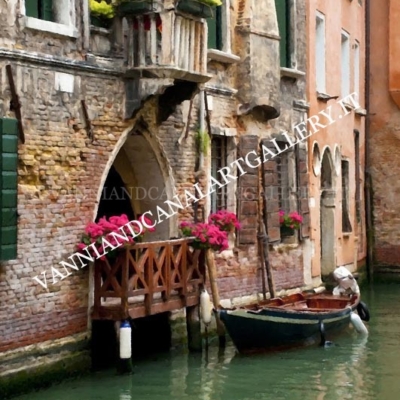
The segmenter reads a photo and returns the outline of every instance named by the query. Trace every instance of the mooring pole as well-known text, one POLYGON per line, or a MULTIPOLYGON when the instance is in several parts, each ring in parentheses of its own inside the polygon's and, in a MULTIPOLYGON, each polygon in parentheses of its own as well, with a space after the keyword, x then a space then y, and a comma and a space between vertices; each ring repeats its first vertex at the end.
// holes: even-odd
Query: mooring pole
MULTIPOLYGON (((206 260, 211 289, 213 301, 214 309, 217 310, 220 306, 220 300, 218 288, 217 283, 217 271, 216 269, 214 255, 211 249, 208 249, 205 251, 206 255, 206 260)), ((219 343, 220 347, 224 347, 226 343, 225 328, 222 322, 219 317, 218 312, 215 312, 215 316, 217 328, 217 332, 219 339, 219 343)))

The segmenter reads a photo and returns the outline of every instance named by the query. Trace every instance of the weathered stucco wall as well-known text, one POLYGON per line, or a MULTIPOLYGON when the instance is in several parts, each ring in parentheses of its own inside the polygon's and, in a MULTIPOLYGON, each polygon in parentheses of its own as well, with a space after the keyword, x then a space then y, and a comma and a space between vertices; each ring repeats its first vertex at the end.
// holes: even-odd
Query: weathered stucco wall
POLYGON ((356 91, 354 84, 354 47, 355 41, 359 41, 360 51, 360 66, 359 73, 360 91, 358 98, 359 105, 364 109, 365 83, 364 65, 365 61, 365 8, 356 1, 351 2, 343 0, 336 2, 326 2, 322 0, 311 0, 307 2, 308 19, 307 28, 309 37, 307 66, 308 80, 307 90, 310 103, 309 115, 312 116, 332 106, 332 117, 335 122, 309 138, 310 201, 312 226, 311 233, 313 248, 312 272, 313 276, 318 276, 321 272, 320 268, 321 258, 321 240, 320 225, 327 235, 326 241, 333 246, 333 252, 332 261, 328 267, 330 273, 336 266, 345 265, 351 269, 357 269, 357 264, 362 262, 366 255, 366 233, 364 209, 364 174, 363 170, 365 155, 365 117, 352 110, 350 114, 342 118, 344 113, 340 106, 335 105, 335 100, 321 100, 317 99, 315 54, 316 42, 316 15, 318 11, 325 16, 325 26, 326 94, 330 96, 338 96, 341 100, 341 30, 345 30, 350 36, 350 93, 356 91), (319 169, 325 151, 329 151, 333 174, 332 193, 334 197, 332 210, 333 214, 334 226, 321 220, 321 172, 315 173, 314 168, 313 150, 316 144, 321 158, 315 162, 319 169), (342 231, 342 196, 341 161, 342 157, 349 161, 349 216, 353 232, 347 234, 342 231), (356 183, 361 189, 361 219, 357 220, 355 199, 356 183), (359 131, 360 153, 360 164, 355 166, 355 153, 354 130, 359 131), (360 182, 355 182, 356 167, 360 172, 360 182))

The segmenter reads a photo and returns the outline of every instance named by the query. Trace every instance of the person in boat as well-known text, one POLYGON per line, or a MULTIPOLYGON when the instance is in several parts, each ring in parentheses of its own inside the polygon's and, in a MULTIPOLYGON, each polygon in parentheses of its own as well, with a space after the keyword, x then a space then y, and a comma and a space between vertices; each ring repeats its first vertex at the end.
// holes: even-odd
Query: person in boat
POLYGON ((359 287, 356 280, 352 274, 348 269, 343 266, 339 266, 341 267, 336 268, 333 274, 334 278, 338 284, 334 289, 332 293, 334 295, 339 295, 346 294, 349 292, 359 295, 360 293, 359 287))

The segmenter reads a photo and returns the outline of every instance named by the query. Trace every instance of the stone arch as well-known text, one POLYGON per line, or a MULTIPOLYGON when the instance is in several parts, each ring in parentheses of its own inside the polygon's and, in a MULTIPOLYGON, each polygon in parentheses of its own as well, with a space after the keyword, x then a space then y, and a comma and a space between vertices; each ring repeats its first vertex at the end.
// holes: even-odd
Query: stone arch
POLYGON ((314 175, 318 177, 320 175, 321 171, 321 154, 319 148, 318 142, 315 141, 313 144, 312 151, 312 164, 314 175))
POLYGON ((320 185, 321 192, 320 197, 320 238, 321 272, 322 276, 327 276, 336 268, 335 223, 335 203, 336 193, 334 187, 334 168, 331 151, 327 146, 323 152, 321 164, 320 185))
MULTIPOLYGON (((102 174, 96 198, 96 204, 93 218, 96 217, 105 182, 112 166, 116 169, 125 185, 125 193, 130 196, 132 208, 136 216, 150 210, 156 218, 157 214, 157 206, 164 208, 163 204, 165 200, 170 199, 175 195, 175 182, 173 176, 172 169, 168 163, 168 159, 156 135, 152 133, 146 125, 135 120, 121 135, 110 156, 102 174)), ((157 226, 155 232, 147 234, 146 240, 165 240, 177 235, 177 216, 175 215, 157 226)))
POLYGON ((321 190, 326 189, 330 189, 334 187, 334 166, 331 152, 330 147, 326 146, 323 151, 323 152, 321 160, 321 173, 320 186, 321 190))

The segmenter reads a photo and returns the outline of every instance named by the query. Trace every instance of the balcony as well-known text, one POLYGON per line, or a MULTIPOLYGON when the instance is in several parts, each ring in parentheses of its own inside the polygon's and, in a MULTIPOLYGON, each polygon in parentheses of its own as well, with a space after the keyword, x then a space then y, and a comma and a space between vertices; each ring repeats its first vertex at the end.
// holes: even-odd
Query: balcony
POLYGON ((153 78, 174 79, 199 83, 207 82, 212 77, 207 74, 207 24, 205 20, 178 13, 176 10, 156 10, 159 11, 137 15, 127 15, 126 19, 128 28, 125 48, 126 78, 153 78))
POLYGON ((115 260, 97 260, 94 268, 95 278, 94 303, 92 315, 92 319, 121 320, 128 318, 138 318, 198 304, 205 271, 203 252, 190 247, 191 240, 186 239, 180 239, 161 242, 138 243, 127 248, 120 252, 115 260))

